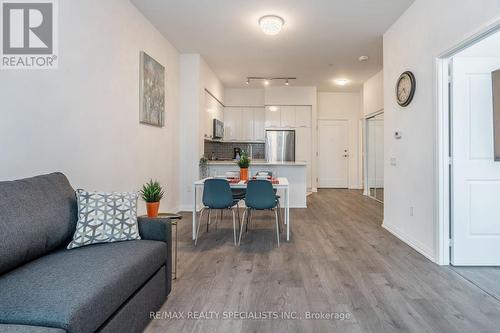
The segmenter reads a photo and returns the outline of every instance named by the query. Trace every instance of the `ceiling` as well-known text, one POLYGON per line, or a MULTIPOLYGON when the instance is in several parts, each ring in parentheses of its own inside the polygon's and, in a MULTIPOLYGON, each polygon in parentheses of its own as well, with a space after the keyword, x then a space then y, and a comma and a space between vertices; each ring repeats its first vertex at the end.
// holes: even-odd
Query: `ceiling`
MULTIPOLYGON (((213 0, 131 0, 136 6, 181 53, 200 53, 226 87, 245 87, 246 76, 282 77, 298 77, 290 84, 298 86, 317 86, 319 91, 360 91, 363 82, 382 69, 382 35, 411 4, 413 0, 213 0), (258 19, 267 13, 282 16, 286 22, 281 33, 276 36, 264 35, 258 25, 258 19), (344 87, 335 86, 332 81, 339 78, 351 81, 344 87), (358 58, 363 55, 371 57, 367 62, 359 62, 358 58)), ((255 82, 250 86, 261 86, 261 83, 255 82)))

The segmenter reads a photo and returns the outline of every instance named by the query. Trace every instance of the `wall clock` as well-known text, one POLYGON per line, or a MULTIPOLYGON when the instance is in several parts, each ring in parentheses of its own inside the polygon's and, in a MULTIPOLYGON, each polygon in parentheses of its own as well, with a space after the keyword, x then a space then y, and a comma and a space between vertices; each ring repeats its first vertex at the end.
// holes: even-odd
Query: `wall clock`
POLYGON ((407 72, 402 73, 397 82, 396 87, 396 99, 399 105, 403 107, 408 106, 411 102, 414 96, 416 88, 416 82, 414 74, 409 71, 405 71, 407 72))

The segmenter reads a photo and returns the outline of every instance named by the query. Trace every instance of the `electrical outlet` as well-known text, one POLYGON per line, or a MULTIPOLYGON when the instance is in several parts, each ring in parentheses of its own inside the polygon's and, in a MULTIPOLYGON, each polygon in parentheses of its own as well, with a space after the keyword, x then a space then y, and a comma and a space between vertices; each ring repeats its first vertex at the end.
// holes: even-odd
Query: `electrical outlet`
POLYGON ((413 217, 414 215, 414 207, 410 207, 409 212, 410 216, 413 217))

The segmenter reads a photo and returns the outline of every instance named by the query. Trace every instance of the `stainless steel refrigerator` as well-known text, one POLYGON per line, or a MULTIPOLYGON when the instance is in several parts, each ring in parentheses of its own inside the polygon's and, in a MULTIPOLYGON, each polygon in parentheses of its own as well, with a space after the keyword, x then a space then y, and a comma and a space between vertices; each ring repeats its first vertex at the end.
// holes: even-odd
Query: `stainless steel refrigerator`
POLYGON ((267 162, 286 162, 295 161, 295 130, 266 130, 266 149, 265 153, 267 162))

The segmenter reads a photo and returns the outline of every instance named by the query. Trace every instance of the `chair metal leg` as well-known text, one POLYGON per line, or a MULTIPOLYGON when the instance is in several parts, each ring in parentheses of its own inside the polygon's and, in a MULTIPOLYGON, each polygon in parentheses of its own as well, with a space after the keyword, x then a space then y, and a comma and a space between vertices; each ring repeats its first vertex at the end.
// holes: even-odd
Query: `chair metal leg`
POLYGON ((281 208, 279 202, 278 203, 277 208, 279 224, 280 228, 280 233, 282 232, 284 228, 283 227, 283 222, 281 208))
POLYGON ((239 203, 236 204, 238 223, 238 229, 240 232, 241 227, 240 212, 240 210, 239 203))
POLYGON ((203 209, 200 212, 200 218, 198 219, 198 223, 197 230, 195 238, 195 247, 197 244, 198 236, 199 234, 200 224, 201 226, 203 214, 206 209, 205 208, 201 208, 203 209))
POLYGON ((276 226, 277 238, 278 248, 280 245, 280 237, 279 226, 279 222, 278 213, 276 209, 275 212, 276 226))
POLYGON ((245 217, 247 218, 246 223, 247 226, 248 224, 248 208, 243 212, 242 221, 242 225, 240 229, 240 233, 239 237, 238 246, 240 246, 242 236, 243 232, 243 224, 245 224, 245 217))
POLYGON ((235 214, 234 209, 231 209, 233 218, 233 233, 234 243, 236 247, 238 245, 237 241, 236 230, 236 218, 235 214))
POLYGON ((209 226, 211 223, 211 211, 213 210, 209 209, 208 214, 206 232, 207 230, 207 234, 209 231, 209 226))

